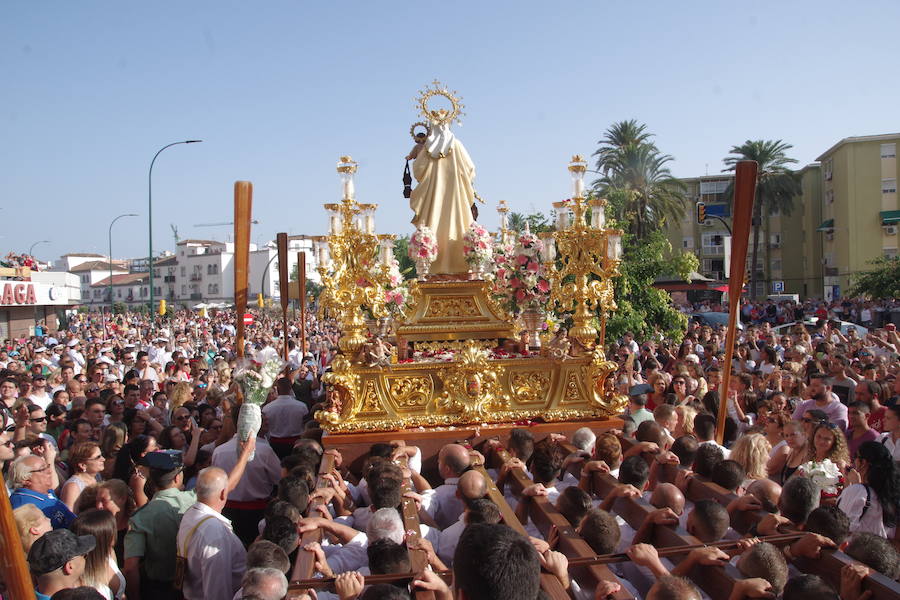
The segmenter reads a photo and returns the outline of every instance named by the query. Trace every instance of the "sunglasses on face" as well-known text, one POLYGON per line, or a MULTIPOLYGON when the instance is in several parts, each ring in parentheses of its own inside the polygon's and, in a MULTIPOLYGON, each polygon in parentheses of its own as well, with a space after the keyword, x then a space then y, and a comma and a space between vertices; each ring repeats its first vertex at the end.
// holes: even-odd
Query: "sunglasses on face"
POLYGON ((32 418, 29 419, 30 422, 37 423, 45 422, 47 421, 47 417, 45 415, 44 417, 32 418))

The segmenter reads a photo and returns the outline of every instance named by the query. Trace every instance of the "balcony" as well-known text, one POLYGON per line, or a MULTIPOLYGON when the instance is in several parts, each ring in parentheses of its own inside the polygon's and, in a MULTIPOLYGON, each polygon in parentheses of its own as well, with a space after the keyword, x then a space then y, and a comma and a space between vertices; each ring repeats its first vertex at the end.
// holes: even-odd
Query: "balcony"
POLYGON ((189 280, 193 282, 202 281, 202 273, 192 273, 189 280))
POLYGON ((167 283, 174 283, 176 279, 174 275, 167 275, 162 279, 167 283))
POLYGON ((724 246, 702 246, 702 254, 708 256, 724 256, 724 246))
POLYGON ((839 275, 839 270, 837 267, 833 267, 825 266, 823 272, 824 276, 829 277, 834 277, 839 275))
POLYGON ((190 296, 190 300, 194 301, 195 300, 202 300, 202 294, 198 293, 192 293, 190 296))

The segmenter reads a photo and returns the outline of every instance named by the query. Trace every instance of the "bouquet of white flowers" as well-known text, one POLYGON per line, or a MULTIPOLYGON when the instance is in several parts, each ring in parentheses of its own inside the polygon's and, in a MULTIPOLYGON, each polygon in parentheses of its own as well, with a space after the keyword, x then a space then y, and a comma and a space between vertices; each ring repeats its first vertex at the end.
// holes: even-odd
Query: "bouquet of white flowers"
POLYGON ((826 459, 820 462, 814 461, 810 461, 800 465, 798 471, 803 475, 812 479, 816 484, 824 495, 829 496, 836 496, 838 492, 838 484, 842 482, 842 475, 838 467, 830 459, 826 459))
MULTIPOLYGON (((237 425, 237 432, 239 440, 245 442, 252 436, 256 436, 261 426, 262 420, 261 409, 275 381, 285 364, 281 358, 272 358, 257 370, 256 364, 248 360, 237 368, 233 378, 240 384, 244 399, 240 409, 237 425)), ((253 460, 254 454, 249 459, 253 460)))

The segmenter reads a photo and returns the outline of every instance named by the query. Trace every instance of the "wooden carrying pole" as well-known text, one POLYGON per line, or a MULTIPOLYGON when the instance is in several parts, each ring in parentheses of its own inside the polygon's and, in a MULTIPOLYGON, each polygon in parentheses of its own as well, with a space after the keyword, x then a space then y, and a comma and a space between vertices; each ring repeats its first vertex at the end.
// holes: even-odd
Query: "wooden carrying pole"
POLYGON ((737 320, 739 312, 741 295, 744 283, 745 267, 752 221, 753 204, 755 199, 758 166, 756 161, 745 160, 737 162, 734 185, 731 254, 730 261, 730 275, 728 287, 729 314, 725 345, 725 354, 719 391, 720 399, 717 418, 716 439, 719 444, 723 444, 727 403, 730 391, 732 365, 737 329, 737 320))
MULTIPOLYGON (((25 600, 35 600, 35 595, 31 575, 19 542, 20 538, 12 510, 8 494, 2 492, 0 500, 0 535, 4 541, 2 556, 0 560, 0 578, 5 583, 9 598, 25 600)), ((6 419, 0 417, 0 422, 6 425, 6 419)))
POLYGON ((243 317, 247 308, 249 265, 249 253, 252 207, 252 183, 248 181, 236 181, 234 187, 234 285, 236 320, 236 332, 235 347, 236 355, 241 359, 244 355, 244 324, 243 317))
POLYGON ((298 292, 300 307, 300 345, 301 363, 305 356, 306 350, 306 253, 302 251, 298 253, 298 292))
POLYGON ((279 278, 279 295, 282 309, 283 341, 283 358, 287 363, 288 359, 288 319, 287 314, 290 297, 288 259, 288 237, 287 233, 281 232, 276 235, 279 278))

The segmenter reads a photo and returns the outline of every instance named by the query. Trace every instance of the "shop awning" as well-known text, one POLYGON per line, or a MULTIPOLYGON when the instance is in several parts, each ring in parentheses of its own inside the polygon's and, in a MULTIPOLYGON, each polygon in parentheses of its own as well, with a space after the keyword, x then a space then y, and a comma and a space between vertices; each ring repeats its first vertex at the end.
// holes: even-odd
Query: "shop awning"
POLYGON ((880 214, 882 225, 892 225, 900 223, 900 210, 892 210, 890 211, 881 211, 880 214))
POLYGON ((819 226, 816 231, 822 232, 825 231, 829 231, 834 229, 834 219, 828 219, 819 226))

